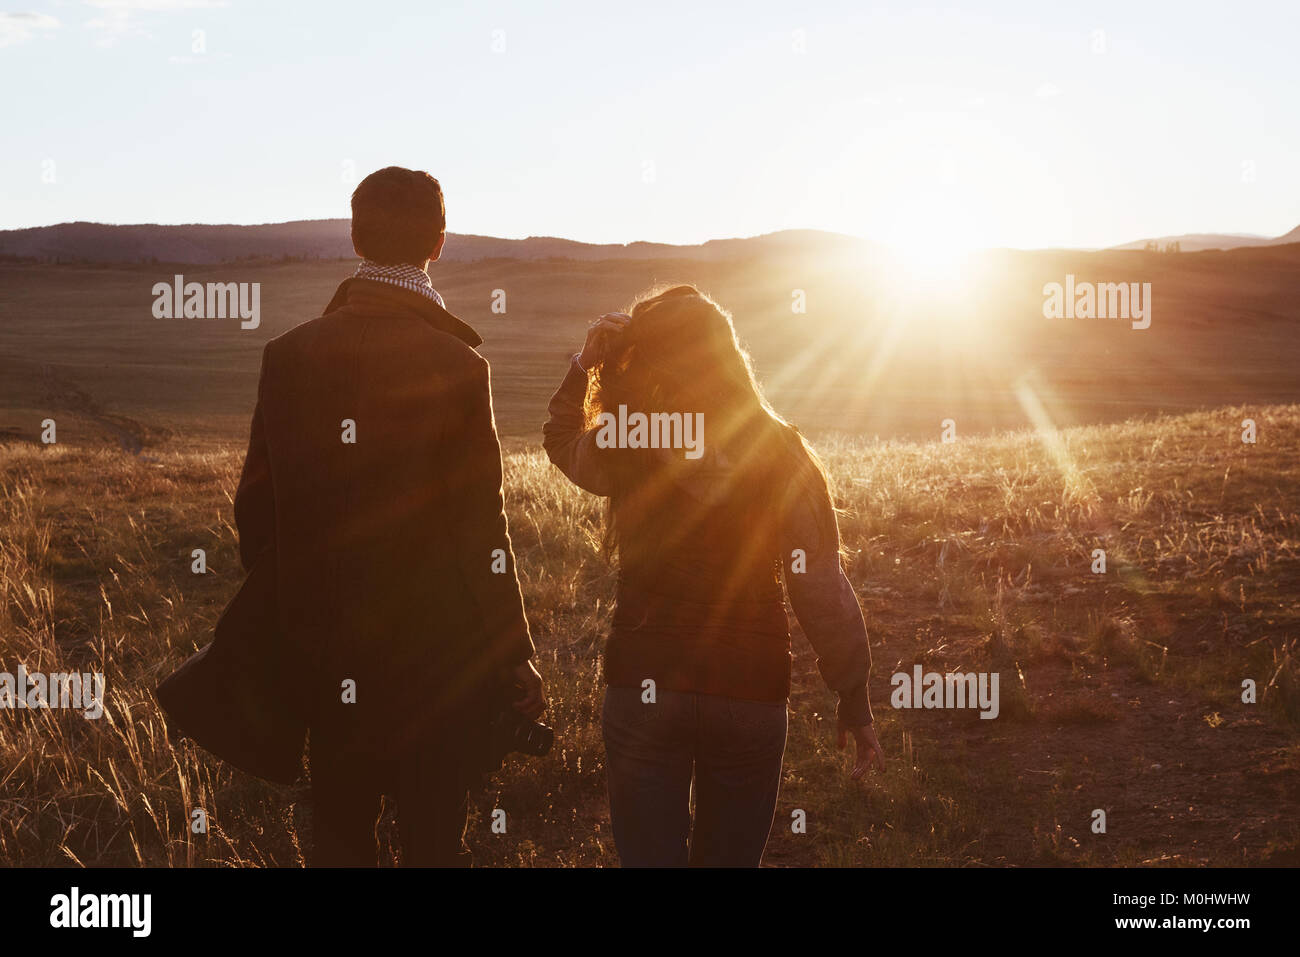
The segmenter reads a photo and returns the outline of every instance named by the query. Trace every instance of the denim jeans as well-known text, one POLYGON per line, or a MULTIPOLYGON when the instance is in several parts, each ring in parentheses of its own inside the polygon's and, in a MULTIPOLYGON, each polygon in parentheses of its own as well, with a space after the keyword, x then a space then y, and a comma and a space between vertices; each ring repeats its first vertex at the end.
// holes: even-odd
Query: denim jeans
POLYGON ((786 702, 755 702, 702 694, 658 690, 655 704, 643 703, 640 688, 607 687, 603 709, 603 730, 613 835, 623 867, 692 866, 758 867, 770 832, 778 794, 787 729, 786 702), (693 831, 690 814, 693 791, 695 816, 693 831))

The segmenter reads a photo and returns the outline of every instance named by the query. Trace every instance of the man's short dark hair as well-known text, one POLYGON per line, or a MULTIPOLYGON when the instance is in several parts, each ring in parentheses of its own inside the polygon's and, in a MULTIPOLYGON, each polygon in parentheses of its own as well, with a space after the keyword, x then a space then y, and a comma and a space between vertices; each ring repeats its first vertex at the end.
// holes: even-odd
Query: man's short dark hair
POLYGON ((358 185, 351 198, 352 217, 351 234, 354 245, 361 256, 381 264, 424 263, 430 256, 446 226, 444 199, 440 185, 429 173, 394 166, 379 170, 369 175, 358 185))

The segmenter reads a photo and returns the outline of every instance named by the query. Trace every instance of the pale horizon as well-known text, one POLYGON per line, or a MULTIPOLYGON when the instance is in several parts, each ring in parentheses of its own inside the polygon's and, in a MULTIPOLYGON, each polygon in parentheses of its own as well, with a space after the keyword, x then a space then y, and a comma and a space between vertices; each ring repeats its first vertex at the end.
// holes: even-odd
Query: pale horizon
MULTIPOLYGON (((691 242, 677 242, 649 239, 611 240, 601 241, 551 234, 505 235, 491 234, 448 228, 448 235, 515 241, 534 239, 554 240, 599 246, 628 246, 638 244, 663 245, 686 248, 704 245, 708 243, 756 239, 784 233, 812 232, 858 240, 886 247, 895 247, 899 245, 873 236, 812 227, 794 226, 760 233, 744 235, 718 235, 691 242)), ((978 252, 1003 249, 1024 252, 1059 250, 1071 250, 1083 252, 1105 250, 1143 240, 1212 235, 1243 239, 1276 239, 1300 226, 1298 222, 1294 227, 1272 235, 1228 230, 1198 230, 1181 233, 1158 233, 1117 239, 1113 242, 1095 246, 1067 246, 1063 245, 1035 246, 997 245, 962 247, 963 251, 978 252)), ((0 228, 0 232, 49 228, 80 224, 126 228, 143 226, 180 227, 190 226, 248 228, 304 223, 348 221, 348 216, 317 219, 296 218, 269 222, 104 222, 88 220, 71 220, 27 226, 0 228)))

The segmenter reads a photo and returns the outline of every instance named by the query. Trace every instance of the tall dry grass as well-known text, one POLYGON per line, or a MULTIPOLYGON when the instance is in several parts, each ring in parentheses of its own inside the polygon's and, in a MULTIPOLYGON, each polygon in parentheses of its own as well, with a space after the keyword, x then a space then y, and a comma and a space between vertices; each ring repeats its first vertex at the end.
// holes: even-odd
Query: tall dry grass
MULTIPOLYGON (((1176 686, 1229 708, 1239 699, 1242 674, 1258 677, 1261 715, 1292 736, 1300 722, 1300 676, 1294 636, 1300 613, 1300 407, 1219 411, 1048 434, 1026 432, 941 443, 870 443, 830 437, 816 443, 834 476, 851 576, 868 614, 877 667, 872 693, 891 769, 865 786, 848 782, 830 734, 833 699, 816 682, 809 652, 798 637, 787 770, 768 860, 782 864, 958 864, 1057 859, 1100 864, 1130 859, 1062 850, 1059 832, 1032 801, 1011 809, 990 804, 987 785, 1023 774, 1010 755, 983 755, 978 762, 986 787, 972 782, 962 744, 941 747, 932 730, 888 709, 888 673, 914 664, 1003 670, 1003 727, 1031 734, 1046 719, 1042 683, 1068 687, 1083 670, 1108 667, 1146 684, 1176 686), (801 840, 780 823, 793 807, 805 809, 816 826, 801 840), (1001 842, 995 816, 1010 814, 1035 835, 1001 842), (1259 422, 1260 442, 1242 445, 1239 422, 1248 414, 1259 422), (1089 571, 1097 547, 1107 551, 1107 575, 1089 571)), ((311 839, 305 787, 280 788, 232 770, 184 741, 169 740, 151 690, 183 659, 209 640, 214 620, 241 580, 230 507, 243 449, 177 449, 139 457, 99 448, 0 446, 0 670, 105 672, 107 713, 98 722, 64 710, 0 711, 0 862, 13 865, 299 866, 311 839), (206 549, 209 574, 190 573, 193 548, 206 549), (206 811, 209 830, 195 835, 189 826, 194 808, 206 811)), ((601 865, 616 861, 604 803, 598 658, 613 593, 613 573, 598 552, 600 503, 565 482, 536 450, 507 455, 508 506, 525 595, 559 735, 554 753, 542 761, 513 761, 476 795, 469 838, 480 863, 510 865, 601 865), (507 836, 491 836, 484 819, 497 806, 509 813, 507 836)), ((1081 696, 1065 721, 1112 721, 1107 703, 1081 696)), ((393 859, 390 813, 381 832, 393 859)))

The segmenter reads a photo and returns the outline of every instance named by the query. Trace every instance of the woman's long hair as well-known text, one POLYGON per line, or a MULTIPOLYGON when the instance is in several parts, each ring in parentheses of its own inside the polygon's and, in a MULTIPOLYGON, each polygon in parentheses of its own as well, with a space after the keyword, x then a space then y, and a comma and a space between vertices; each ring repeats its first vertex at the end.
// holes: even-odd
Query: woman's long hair
MULTIPOLYGON (((714 491, 733 498, 739 496, 760 515, 781 516, 802 497, 812 497, 815 515, 833 517, 833 503, 827 471, 797 429, 779 416, 765 400, 753 373, 750 357, 738 341, 730 313, 692 285, 653 289, 639 297, 627 312, 632 318, 620 332, 612 335, 604 359, 590 378, 585 408, 588 427, 596 427, 603 412, 617 416, 620 404, 630 412, 703 413, 709 452, 720 453, 728 464, 726 488, 714 491)), ((608 449, 615 474, 642 487, 668 481, 664 456, 641 449, 608 449)), ((608 555, 618 548, 612 508, 607 511, 604 542, 608 555)))

